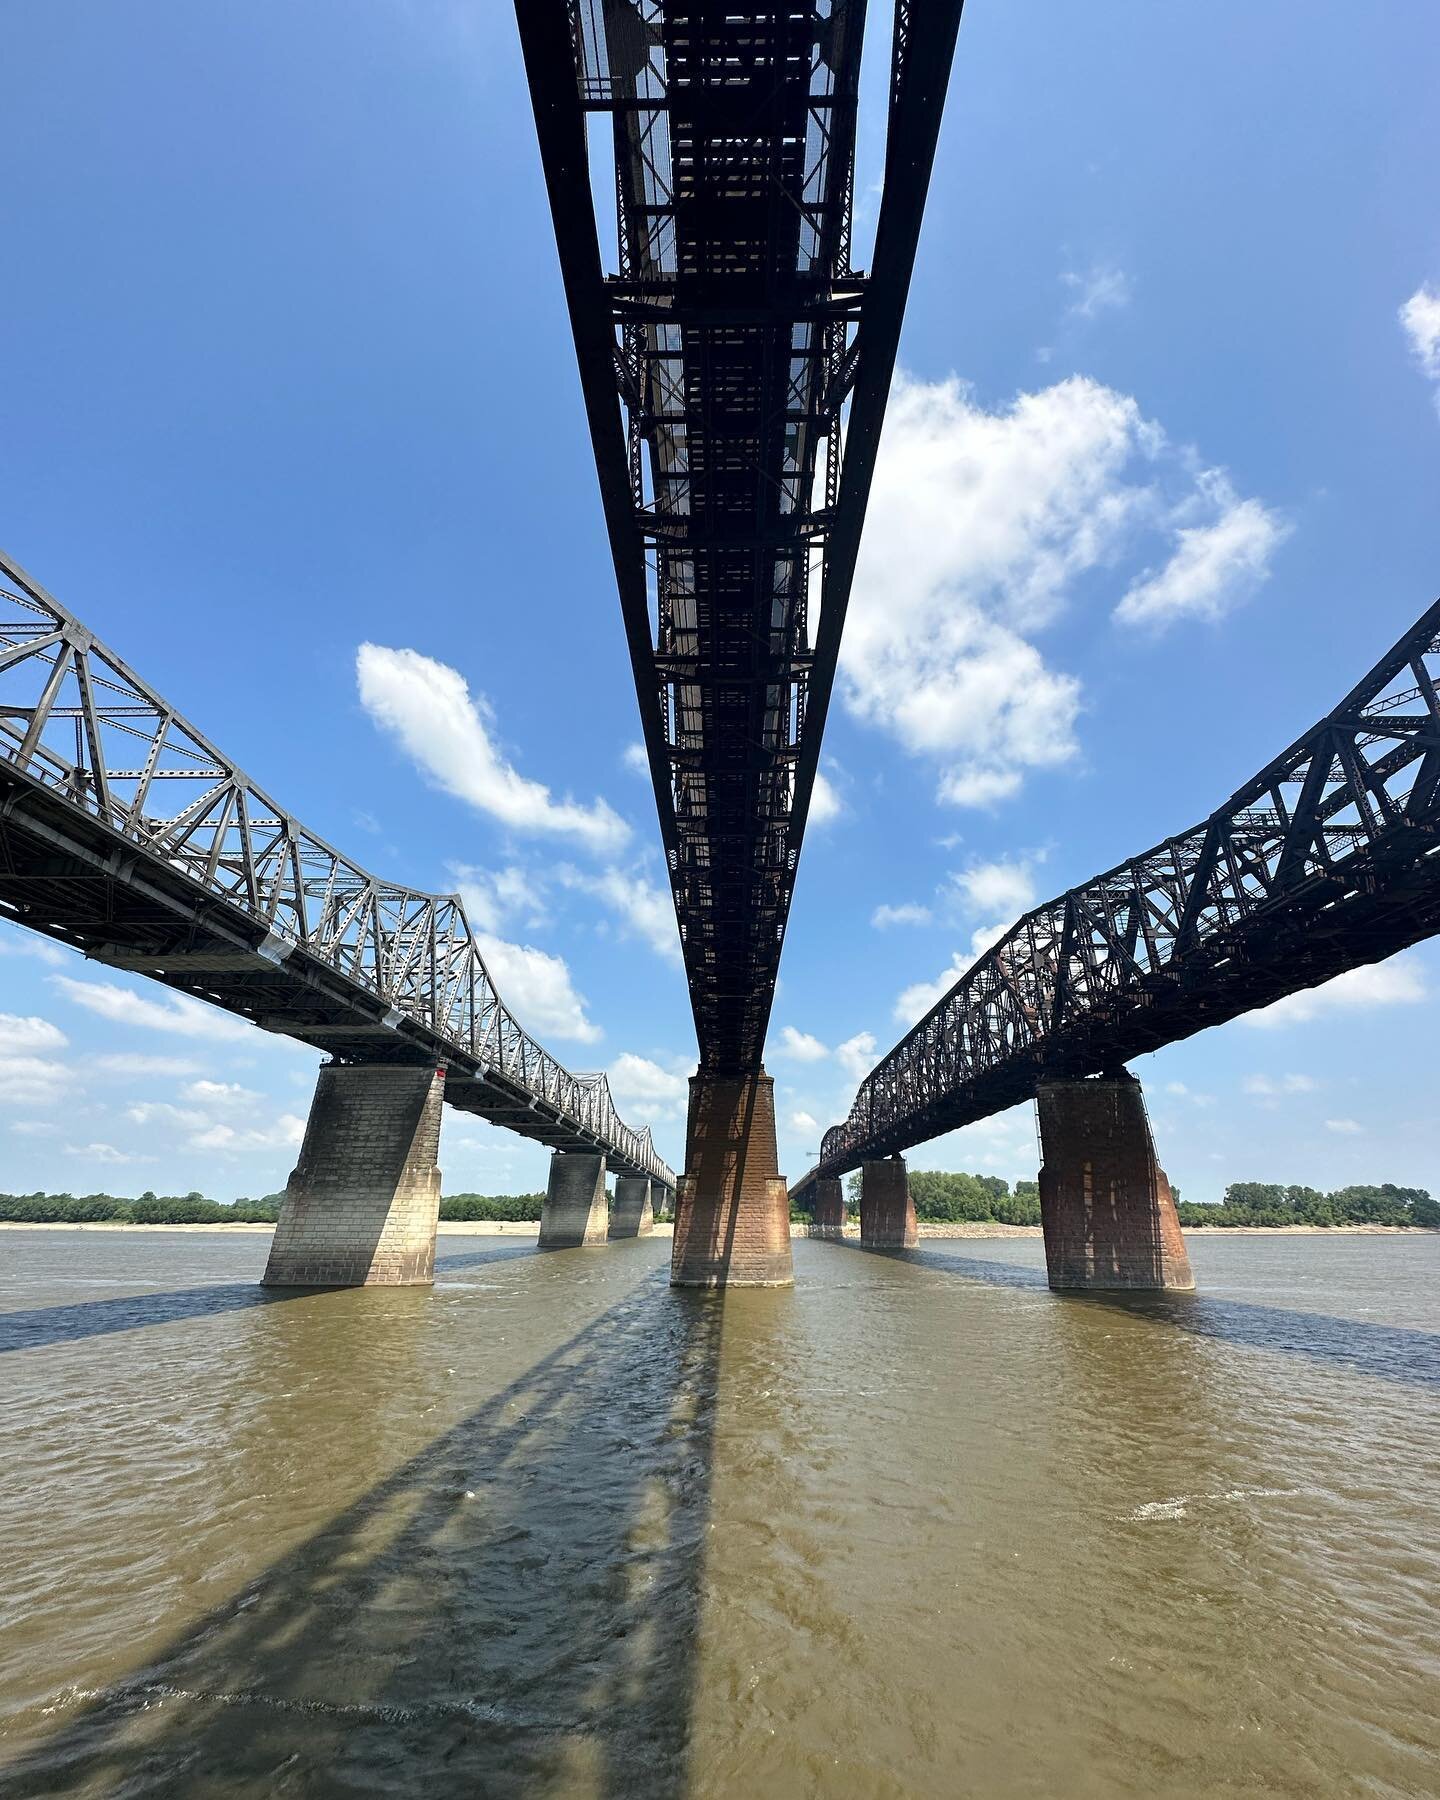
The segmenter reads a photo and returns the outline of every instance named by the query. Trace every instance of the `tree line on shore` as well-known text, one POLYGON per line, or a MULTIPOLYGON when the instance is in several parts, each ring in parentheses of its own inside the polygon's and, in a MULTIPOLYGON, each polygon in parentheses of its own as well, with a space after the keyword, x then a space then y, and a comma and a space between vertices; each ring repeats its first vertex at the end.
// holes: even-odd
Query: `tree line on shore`
MULTIPOLYGON (((1329 1193, 1298 1185, 1239 1182, 1229 1185, 1220 1203, 1182 1202, 1179 1189, 1172 1189, 1182 1226, 1240 1227, 1331 1226, 1366 1224, 1440 1228, 1440 1206, 1426 1190, 1389 1184, 1348 1186, 1329 1193)), ((1012 1187, 1003 1178, 987 1175, 916 1170, 907 1179, 918 1223, 966 1222, 1037 1226, 1041 1221, 1038 1182, 1021 1180, 1012 1187)), ((847 1212, 858 1217, 861 1176, 858 1171, 847 1177, 847 1212)))
MULTIPOLYGON (((102 1193, 79 1196, 65 1194, 0 1195, 0 1221, 15 1223, 218 1224, 275 1223, 284 1194, 271 1194, 258 1199, 241 1198, 231 1203, 216 1202, 195 1190, 183 1196, 162 1196, 148 1190, 134 1199, 102 1193)), ((441 1220, 539 1221, 544 1194, 535 1193, 516 1196, 452 1195, 441 1199, 441 1220)))
MULTIPOLYGON (((1426 1190, 1389 1184, 1348 1186, 1326 1194, 1305 1186, 1241 1182, 1229 1185, 1221 1203, 1184 1202, 1174 1190, 1181 1225, 1228 1227, 1337 1226, 1361 1224, 1440 1228, 1440 1206, 1426 1190)), ((206 1224, 275 1223, 284 1196, 280 1193, 222 1204, 194 1191, 182 1196, 160 1196, 149 1190, 134 1199, 101 1193, 79 1196, 60 1194, 0 1195, 0 1221, 15 1223, 63 1223, 206 1224)), ((1036 1181, 1018 1181, 1014 1186, 994 1175, 912 1170, 907 1178, 919 1223, 1040 1224, 1039 1190, 1036 1181)), ((442 1221, 539 1222, 545 1195, 537 1192, 514 1196, 450 1195, 440 1201, 442 1221)), ((860 1178, 858 1171, 847 1180, 847 1212, 858 1217, 860 1178)), ((809 1215, 801 1209, 791 1215, 801 1220, 809 1215)))

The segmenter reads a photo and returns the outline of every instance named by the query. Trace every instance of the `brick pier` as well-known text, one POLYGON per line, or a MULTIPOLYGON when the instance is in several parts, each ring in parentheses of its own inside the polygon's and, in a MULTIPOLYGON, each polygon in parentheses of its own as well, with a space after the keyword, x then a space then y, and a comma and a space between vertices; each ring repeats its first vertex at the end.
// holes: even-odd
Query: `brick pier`
POLYGON ((1037 1101, 1043 1161, 1038 1181, 1050 1288, 1054 1289, 1191 1290, 1195 1286, 1168 1179, 1157 1161, 1140 1083, 1127 1073, 1088 1079, 1051 1079, 1039 1085, 1037 1101))
POLYGON ((908 1187, 907 1171, 903 1156, 863 1162, 860 1208, 861 1247, 873 1249, 898 1249, 915 1247, 918 1241, 915 1211, 908 1187))
POLYGON ((845 1214, 842 1182, 839 1177, 818 1177, 814 1184, 814 1201, 813 1220, 808 1231, 808 1237, 838 1242, 843 1239, 845 1214))
POLYGON ((299 1158, 286 1190, 262 1283, 272 1286, 425 1285, 432 1281, 441 1176, 437 1165, 445 1071, 428 1066, 400 1065, 322 1066, 299 1158))
POLYGON ((778 1170, 772 1079, 761 1070, 756 1075, 728 1078, 698 1073, 690 1082, 686 1164, 677 1189, 671 1282, 677 1286, 787 1286, 793 1283, 787 1185, 778 1170))

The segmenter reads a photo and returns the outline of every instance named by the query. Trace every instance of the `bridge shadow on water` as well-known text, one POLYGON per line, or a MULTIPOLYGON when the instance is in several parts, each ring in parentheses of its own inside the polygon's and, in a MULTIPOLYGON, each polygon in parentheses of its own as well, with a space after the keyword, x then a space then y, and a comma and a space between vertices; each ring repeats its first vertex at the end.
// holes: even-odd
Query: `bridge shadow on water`
POLYGON ((709 1497, 722 1297, 670 1290, 659 1270, 256 1577, 242 1593, 183 1633, 0 1772, 6 1800, 42 1795, 240 1796, 402 1794, 680 1799, 690 1788, 688 1757, 709 1497))
MULTIPOLYGON (((0 1313, 0 1354, 37 1348, 274 1305, 322 1291, 311 1288, 264 1288, 253 1281, 205 1284, 185 1289, 154 1291, 0 1313)), ((437 1255, 435 1265, 437 1279, 489 1265, 513 1262, 537 1252, 534 1242, 523 1240, 472 1252, 437 1255)))
MULTIPOLYGON (((1056 1303, 1102 1307, 1203 1337, 1268 1351, 1294 1355, 1385 1380, 1440 1388, 1440 1335, 1416 1329, 1355 1320, 1207 1294, 1203 1289, 1192 1294, 1144 1294, 1101 1292, 1055 1294, 1056 1303)), ((1045 1268, 965 1256, 936 1248, 933 1241, 914 1251, 887 1254, 895 1259, 993 1285, 1049 1294, 1045 1268)))

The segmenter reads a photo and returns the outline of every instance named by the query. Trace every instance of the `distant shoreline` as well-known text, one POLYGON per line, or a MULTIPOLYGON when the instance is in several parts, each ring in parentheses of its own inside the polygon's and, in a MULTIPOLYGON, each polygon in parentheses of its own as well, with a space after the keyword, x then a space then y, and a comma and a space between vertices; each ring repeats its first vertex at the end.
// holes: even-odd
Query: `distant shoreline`
MULTIPOLYGON (((274 1225, 263 1223, 144 1224, 108 1221, 46 1222, 0 1221, 0 1230, 153 1233, 157 1232, 220 1233, 227 1235, 273 1233, 274 1225)), ((1246 1236, 1315 1235, 1330 1237, 1352 1235, 1440 1235, 1440 1227, 1351 1224, 1332 1226, 1183 1226, 1184 1235, 1246 1236)), ((920 1240, 1038 1238, 1043 1236, 1041 1226, 1016 1226, 985 1222, 921 1223, 917 1226, 920 1240)), ((438 1236, 483 1236, 538 1237, 539 1223, 532 1221, 440 1221, 438 1236)), ((673 1223, 656 1224, 654 1236, 673 1237, 673 1223)), ((808 1227, 792 1222, 791 1237, 807 1238, 808 1227)), ((853 1223, 846 1228, 846 1237, 858 1239, 859 1226, 853 1223)))

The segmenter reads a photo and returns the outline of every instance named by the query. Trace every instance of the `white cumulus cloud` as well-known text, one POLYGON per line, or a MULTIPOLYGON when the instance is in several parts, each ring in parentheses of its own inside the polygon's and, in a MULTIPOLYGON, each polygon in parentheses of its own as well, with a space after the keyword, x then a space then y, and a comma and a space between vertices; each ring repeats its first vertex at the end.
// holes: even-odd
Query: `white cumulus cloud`
POLYGON ((1354 1135, 1362 1133, 1365 1127, 1359 1122, 1348 1116, 1324 1120, 1326 1129, 1333 1133, 1341 1135, 1354 1135))
POLYGON ((907 752, 933 762, 942 803, 991 808, 1015 796, 1028 772, 1064 765, 1076 756, 1082 690, 1075 676, 1050 666, 1032 638, 1062 611, 1085 576, 1134 555, 1144 537, 1162 539, 1168 559, 1130 606, 1155 619, 1188 611, 1216 616, 1261 578, 1263 555, 1284 530, 1265 508, 1235 495, 1222 471, 1195 472, 1192 457, 1173 448, 1131 397, 1077 375, 991 411, 958 378, 929 384, 900 374, 892 394, 841 653, 841 695, 853 717, 893 735, 907 752))
POLYGON ((801 1062, 816 1062, 825 1059, 830 1053, 826 1045, 813 1035, 801 1031, 787 1024, 782 1030, 774 1052, 778 1056, 801 1062))
POLYGON ((565 959, 533 947, 520 945, 486 933, 476 933, 477 946, 501 998, 526 1031, 545 1041, 549 1037, 587 1043, 598 1041, 604 1033, 586 1017, 584 998, 576 992, 565 959))
POLYGON ((418 769, 438 788, 488 814, 519 833, 569 836, 597 854, 615 853, 630 838, 630 828, 601 798, 586 806, 568 798, 556 801, 547 785, 521 775, 503 756, 493 737, 493 714, 484 696, 472 696, 462 675, 453 668, 410 649, 395 649, 364 642, 357 652, 356 667, 360 700, 374 722, 398 741, 418 769))
POLYGON ((624 1052, 617 1057, 608 1070, 609 1086, 617 1107, 630 1123, 639 1126, 649 1123, 685 1119, 688 1106, 689 1083, 686 1075, 635 1053, 624 1052))
POLYGON ((1007 926, 1035 903, 1036 888, 1027 863, 997 860, 978 864, 957 873, 953 879, 968 903, 976 912, 1005 919, 1007 926))

